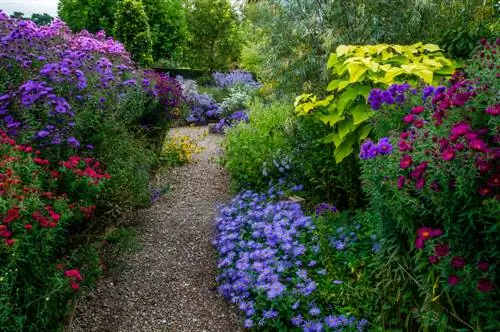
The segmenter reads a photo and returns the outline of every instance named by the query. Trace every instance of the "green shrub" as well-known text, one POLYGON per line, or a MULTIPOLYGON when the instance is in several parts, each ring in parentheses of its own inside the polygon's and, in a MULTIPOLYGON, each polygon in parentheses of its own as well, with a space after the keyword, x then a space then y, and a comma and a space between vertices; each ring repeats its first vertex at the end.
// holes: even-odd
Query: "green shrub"
POLYGON ((291 125, 293 113, 292 107, 286 103, 277 102, 267 105, 257 102, 251 105, 249 115, 250 121, 247 123, 242 122, 227 131, 225 164, 230 172, 235 188, 263 188, 267 186, 268 182, 263 176, 263 163, 271 163, 275 152, 279 150, 287 152, 291 149, 287 144, 285 132, 286 127, 291 125))

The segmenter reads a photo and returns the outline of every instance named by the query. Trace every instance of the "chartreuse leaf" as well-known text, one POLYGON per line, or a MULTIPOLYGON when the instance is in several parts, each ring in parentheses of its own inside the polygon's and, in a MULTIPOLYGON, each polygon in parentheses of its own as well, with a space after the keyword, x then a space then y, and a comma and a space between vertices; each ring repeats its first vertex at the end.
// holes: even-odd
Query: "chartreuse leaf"
POLYGON ((336 55, 339 57, 341 57, 349 53, 353 48, 353 46, 347 45, 339 45, 336 49, 336 55))
POLYGON ((344 111, 349 104, 352 103, 355 98, 359 95, 359 91, 357 87, 357 85, 352 85, 347 89, 337 98, 337 109, 339 113, 339 114, 343 114, 344 111))
POLYGON ((429 52, 434 52, 441 51, 441 49, 438 45, 432 44, 425 44, 424 46, 423 44, 423 49, 429 52))
POLYGON ((353 108, 351 113, 353 117, 353 122, 356 126, 361 123, 369 119, 375 115, 375 112, 372 110, 370 108, 367 104, 358 104, 353 108))
POLYGON ((355 126, 352 118, 348 118, 338 123, 338 132, 340 139, 342 139, 355 130, 355 126))
POLYGON ((396 77, 400 75, 405 73, 405 70, 401 68, 396 67, 392 67, 386 72, 385 77, 381 80, 380 81, 388 85, 392 83, 396 77))
POLYGON ((328 91, 332 91, 337 89, 341 80, 332 80, 328 85, 326 90, 328 91))
POLYGON ((336 147, 334 151, 334 155, 336 163, 338 164, 341 162, 354 151, 353 146, 355 142, 355 140, 354 135, 349 135, 340 145, 336 145, 336 147))
POLYGON ((339 60, 338 56, 337 55, 332 53, 329 58, 327 64, 327 68, 329 69, 333 67, 338 64, 339 60))
POLYGON ((318 119, 324 123, 333 126, 339 122, 345 119, 345 116, 341 115, 334 113, 336 114, 329 114, 323 115, 325 114, 319 115, 318 114, 318 119))
POLYGON ((338 92, 342 91, 343 89, 351 84, 349 81, 341 81, 339 84, 338 88, 338 92))
POLYGON ((369 69, 362 64, 355 63, 351 63, 347 65, 348 71, 349 71, 350 79, 349 81, 352 83, 358 82, 358 81, 363 74, 369 69))
POLYGON ((355 134, 358 138, 359 143, 360 143, 367 138, 370 133, 372 129, 372 126, 368 124, 366 124, 359 126, 356 130, 356 134, 355 134))

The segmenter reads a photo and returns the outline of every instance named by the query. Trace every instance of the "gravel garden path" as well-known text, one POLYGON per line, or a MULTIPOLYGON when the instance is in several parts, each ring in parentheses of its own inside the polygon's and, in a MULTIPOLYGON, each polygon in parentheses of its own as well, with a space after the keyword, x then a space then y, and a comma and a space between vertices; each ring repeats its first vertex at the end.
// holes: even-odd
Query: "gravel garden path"
POLYGON ((125 271, 117 277, 103 280, 97 285, 97 289, 86 298, 80 299, 70 331, 100 331, 127 332, 131 331, 208 332, 217 331, 232 332, 241 330, 236 311, 218 294, 215 281, 216 267, 215 254, 211 244, 213 230, 212 226, 217 204, 225 202, 229 199, 228 173, 215 162, 220 136, 206 135, 207 127, 188 127, 179 129, 179 134, 187 135, 198 140, 204 151, 195 157, 196 162, 173 169, 160 176, 160 182, 171 184, 173 189, 148 210, 138 211, 133 225, 137 230, 141 250, 127 257, 125 271))

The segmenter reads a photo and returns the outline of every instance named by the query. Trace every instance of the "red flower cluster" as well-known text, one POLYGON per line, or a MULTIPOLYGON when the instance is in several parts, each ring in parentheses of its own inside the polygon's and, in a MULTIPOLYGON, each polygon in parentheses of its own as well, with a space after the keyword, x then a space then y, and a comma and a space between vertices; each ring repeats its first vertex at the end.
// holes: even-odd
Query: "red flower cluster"
POLYGON ((65 277, 69 278, 71 287, 73 290, 78 291, 79 287, 79 284, 83 279, 81 275, 79 270, 75 269, 65 270, 65 277))
POLYGON ((67 161, 63 162, 59 162, 62 166, 68 169, 72 169, 74 174, 81 177, 87 177, 95 180, 90 183, 96 185, 97 185, 101 179, 109 179, 110 175, 104 172, 104 170, 99 161, 89 158, 82 159, 81 157, 75 156, 71 156, 67 161))

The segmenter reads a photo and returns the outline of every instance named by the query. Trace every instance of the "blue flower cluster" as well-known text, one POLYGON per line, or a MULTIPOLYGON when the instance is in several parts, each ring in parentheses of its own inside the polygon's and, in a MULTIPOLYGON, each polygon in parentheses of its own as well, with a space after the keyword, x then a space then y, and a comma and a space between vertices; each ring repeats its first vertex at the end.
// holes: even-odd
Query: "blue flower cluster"
POLYGON ((325 203, 321 203, 316 206, 315 211, 316 216, 319 216, 328 213, 334 213, 338 212, 337 208, 333 205, 331 203, 327 203, 323 202, 325 203))
POLYGON ((394 84, 390 86, 387 90, 375 89, 371 91, 367 100, 373 110, 379 110, 384 103, 390 105, 395 104, 403 104, 406 99, 405 93, 410 89, 410 84, 404 83, 406 84, 394 84))
POLYGON ((393 147, 388 137, 384 137, 379 140, 377 144, 368 139, 362 144, 360 149, 359 158, 365 160, 374 158, 378 155, 387 155, 392 153, 393 147))
POLYGON ((246 328, 254 327, 275 329, 279 327, 307 331, 342 331, 346 329, 354 329, 363 330, 368 322, 343 315, 335 315, 333 306, 322 302, 318 288, 327 272, 318 258, 321 250, 315 235, 315 226, 311 218, 304 215, 299 204, 273 201, 277 190, 273 190, 268 194, 260 194, 248 190, 238 195, 227 205, 222 207, 216 221, 216 237, 213 243, 219 254, 218 267, 220 271, 217 280, 221 284, 218 291, 238 306, 245 316, 244 324, 246 328))
POLYGON ((213 79, 217 87, 222 88, 228 88, 232 87, 236 85, 242 85, 246 86, 250 88, 259 88, 260 84, 256 81, 254 79, 251 73, 239 70, 235 70, 228 73, 214 72, 213 75, 213 79))
POLYGON ((188 123, 192 123, 200 125, 207 124, 211 120, 217 120, 221 113, 221 109, 214 99, 210 95, 206 94, 193 93, 193 94, 187 96, 187 100, 191 108, 190 113, 186 119, 188 123))
POLYGON ((237 111, 233 113, 228 116, 223 118, 216 124, 215 129, 216 132, 224 132, 225 129, 228 128, 235 126, 238 123, 242 121, 247 122, 250 120, 246 111, 242 110, 243 111, 237 111))

